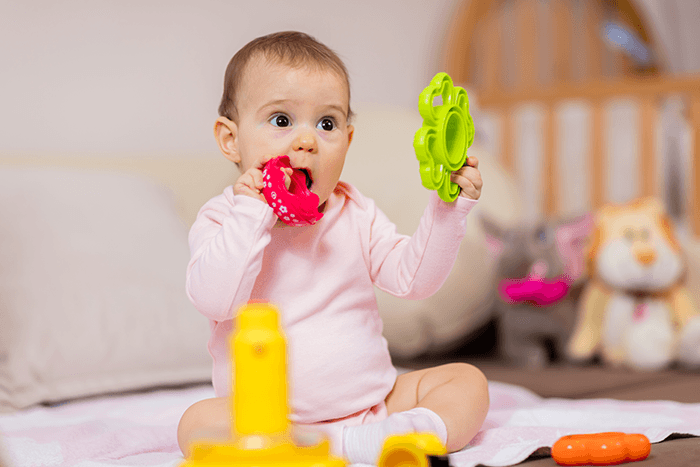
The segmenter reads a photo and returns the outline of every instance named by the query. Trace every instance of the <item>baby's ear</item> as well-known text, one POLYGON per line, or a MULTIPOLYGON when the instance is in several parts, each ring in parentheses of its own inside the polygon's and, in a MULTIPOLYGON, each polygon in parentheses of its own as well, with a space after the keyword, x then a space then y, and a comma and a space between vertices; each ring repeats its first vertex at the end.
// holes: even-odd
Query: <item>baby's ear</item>
POLYGON ((348 144, 351 144, 354 136, 354 126, 352 125, 348 125, 348 144))
POLYGON ((237 128, 236 123, 225 117, 221 116, 215 121, 214 130, 214 135, 220 150, 225 157, 239 166, 241 159, 238 149, 237 128))

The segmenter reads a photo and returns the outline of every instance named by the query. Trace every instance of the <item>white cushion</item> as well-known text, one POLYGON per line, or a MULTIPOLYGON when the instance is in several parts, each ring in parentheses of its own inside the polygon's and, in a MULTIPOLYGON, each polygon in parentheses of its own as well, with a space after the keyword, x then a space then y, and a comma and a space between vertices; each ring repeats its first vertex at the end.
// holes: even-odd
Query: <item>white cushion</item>
POLYGON ((189 258, 186 227, 176 211, 171 194, 168 190, 136 176, 90 170, 4 167, 0 169, 0 412, 44 402, 59 401, 81 396, 211 380, 211 359, 205 346, 209 335, 208 322, 191 305, 184 292, 185 269, 189 258))

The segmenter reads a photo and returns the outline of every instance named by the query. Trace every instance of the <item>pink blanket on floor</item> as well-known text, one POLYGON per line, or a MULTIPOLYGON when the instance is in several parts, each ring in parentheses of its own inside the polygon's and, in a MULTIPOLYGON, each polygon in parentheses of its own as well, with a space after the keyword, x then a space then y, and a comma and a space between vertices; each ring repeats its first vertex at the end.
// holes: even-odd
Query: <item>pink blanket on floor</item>
MULTIPOLYGON (((175 467, 183 461, 176 442, 176 426, 184 410, 196 401, 214 396, 210 385, 186 389, 157 391, 147 393, 82 400, 54 407, 39 407, 12 414, 0 415, 0 440, 9 467, 52 466, 61 467, 142 466, 175 467)), ((665 401, 643 402, 628 402, 612 400, 587 400, 543 399, 520 387, 495 382, 490 384, 491 408, 481 431, 466 449, 451 455, 451 463, 456 467, 471 467, 480 463, 489 466, 510 466, 522 461, 538 448, 550 446, 560 437, 569 434, 611 431, 644 433, 653 443, 661 441, 674 432, 700 436, 700 404, 683 404, 665 401)))

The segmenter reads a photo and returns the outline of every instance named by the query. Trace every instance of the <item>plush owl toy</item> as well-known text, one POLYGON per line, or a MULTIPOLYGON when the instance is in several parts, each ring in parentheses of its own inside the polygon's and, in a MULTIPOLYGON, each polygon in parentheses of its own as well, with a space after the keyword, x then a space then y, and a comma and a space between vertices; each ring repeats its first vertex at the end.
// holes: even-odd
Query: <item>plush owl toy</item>
POLYGON ((482 215, 481 220, 487 244, 495 262, 497 293, 494 309, 497 320, 499 351, 510 362, 518 366, 541 367, 563 357, 565 345, 573 327, 576 299, 580 294, 584 278, 583 246, 592 226, 592 215, 585 214, 574 218, 523 223, 513 227, 504 227, 487 215, 482 215))
POLYGON ((700 368, 700 315, 691 300, 685 285, 685 263, 681 248, 660 201, 653 198, 643 198, 624 205, 606 205, 595 214, 595 224, 586 249, 588 280, 578 306, 576 323, 567 347, 567 356, 574 361, 587 360, 598 354, 606 364, 645 370, 661 369, 674 362, 694 368, 700 368))

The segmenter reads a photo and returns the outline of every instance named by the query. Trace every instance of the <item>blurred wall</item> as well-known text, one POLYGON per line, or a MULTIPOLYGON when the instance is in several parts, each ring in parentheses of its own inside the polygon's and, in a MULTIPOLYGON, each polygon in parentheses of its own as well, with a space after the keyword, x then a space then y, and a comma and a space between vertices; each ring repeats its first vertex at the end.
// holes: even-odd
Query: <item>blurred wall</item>
POLYGON ((181 154, 218 154, 212 135, 226 65, 234 53, 250 39, 272 32, 292 29, 307 32, 337 51, 350 70, 353 102, 376 102, 402 106, 416 106, 418 94, 437 70, 439 49, 456 0, 358 0, 350 2, 327 0, 267 0, 263 1, 223 0, 173 1, 160 0, 126 1, 53 0, 23 1, 0 0, 0 154, 181 154))
MULTIPOLYGON (((351 2, 332 0, 267 0, 263 1, 223 0, 174 1, 156 0, 106 0, 22 1, 0 0, 0 154, 77 155, 124 154, 217 154, 211 132, 220 96, 225 65, 236 50, 254 37, 278 30, 295 29, 310 33, 334 49, 344 58, 351 74, 353 100, 414 108, 419 93, 439 67, 447 28, 458 0, 355 0, 351 2)), ((637 0, 658 27, 658 34, 674 71, 700 70, 699 34, 700 0, 637 0)))

